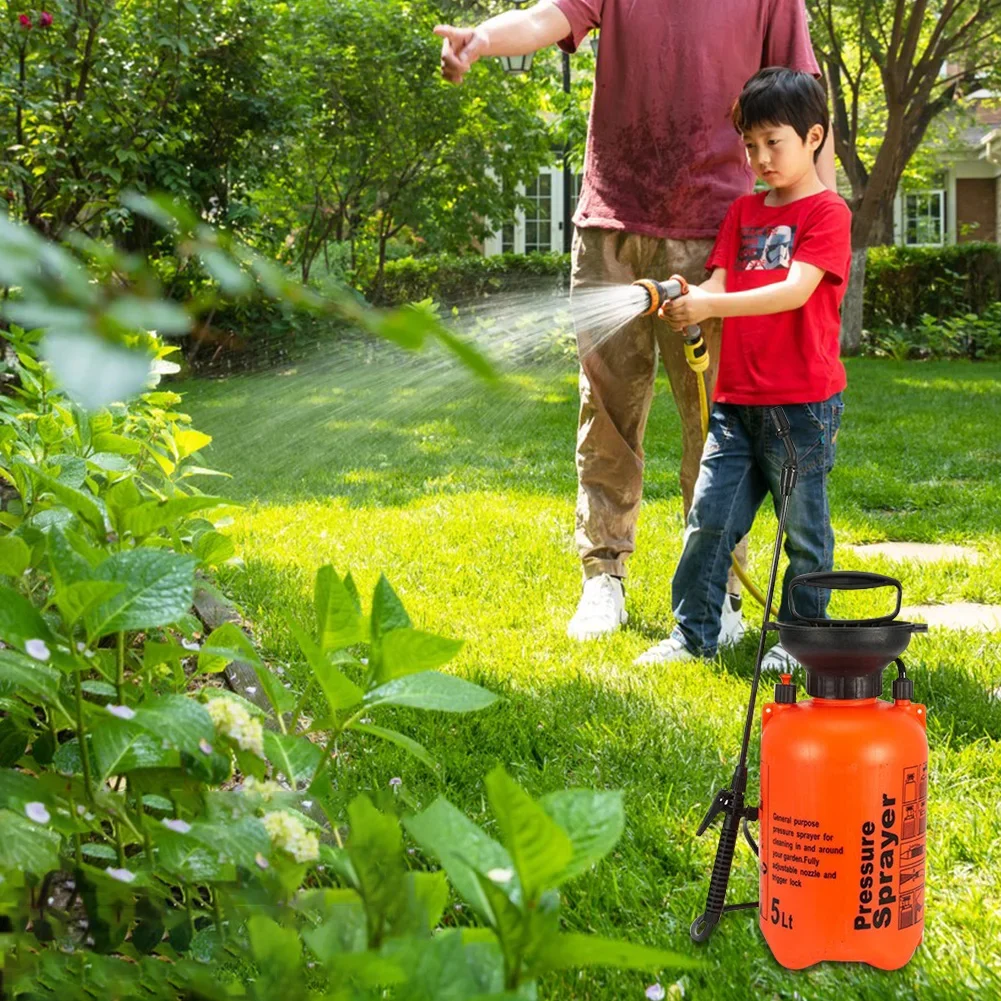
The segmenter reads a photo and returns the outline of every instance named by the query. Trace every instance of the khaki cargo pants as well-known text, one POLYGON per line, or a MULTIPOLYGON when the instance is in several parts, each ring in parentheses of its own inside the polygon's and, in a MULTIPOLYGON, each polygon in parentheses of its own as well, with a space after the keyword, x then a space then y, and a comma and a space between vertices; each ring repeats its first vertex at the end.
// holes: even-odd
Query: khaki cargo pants
MULTIPOLYGON (((612 336, 594 346, 587 332, 578 331, 580 409, 576 453, 579 488, 576 515, 576 539, 586 578, 605 573, 625 577, 625 561, 633 549, 642 492, 644 459, 643 438, 652 398, 658 355, 662 357, 682 424, 681 490, 686 518, 692 499, 703 447, 696 375, 685 361, 682 337, 656 316, 636 318, 612 336)), ((662 281, 677 272, 693 283, 701 283, 712 241, 662 239, 621 231, 596 228, 576 229, 572 251, 571 298, 576 290, 613 283, 627 284, 644 277, 662 281)), ((706 374, 710 399, 718 368, 722 321, 714 318, 701 325, 711 361, 706 374)), ((739 594, 739 585, 731 569, 728 590, 739 594)), ((746 561, 746 538, 738 545, 738 560, 746 561)))

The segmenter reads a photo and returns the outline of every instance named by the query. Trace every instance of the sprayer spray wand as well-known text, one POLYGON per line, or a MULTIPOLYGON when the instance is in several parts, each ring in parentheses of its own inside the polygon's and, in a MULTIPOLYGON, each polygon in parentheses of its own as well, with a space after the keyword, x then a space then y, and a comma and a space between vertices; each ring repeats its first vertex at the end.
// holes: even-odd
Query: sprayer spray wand
POLYGON ((703 942, 707 940, 725 911, 757 906, 753 903, 725 906, 725 897, 741 823, 752 849, 757 853, 757 848, 747 829, 747 822, 757 820, 758 808, 745 806, 744 800, 747 783, 747 756, 754 719, 755 706, 770 612, 775 589, 782 542, 785 531, 789 500, 797 480, 797 453, 791 439, 788 419, 780 406, 769 408, 769 414, 786 451, 780 482, 781 499, 776 537, 759 642, 753 675, 740 755, 730 786, 719 791, 697 831, 697 836, 701 836, 721 812, 724 816, 704 912, 691 924, 690 935, 694 942, 703 942))

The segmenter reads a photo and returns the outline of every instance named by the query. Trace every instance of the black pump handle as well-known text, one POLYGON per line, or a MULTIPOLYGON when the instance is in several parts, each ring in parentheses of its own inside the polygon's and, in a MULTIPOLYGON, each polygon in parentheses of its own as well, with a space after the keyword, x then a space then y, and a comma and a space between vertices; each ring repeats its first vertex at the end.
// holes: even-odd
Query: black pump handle
POLYGON ((795 588, 802 586, 841 590, 852 590, 885 587, 894 587, 897 592, 896 608, 891 614, 867 619, 843 620, 835 620, 848 625, 873 624, 886 623, 896 618, 900 611, 902 603, 902 586, 900 581, 890 576, 865 571, 834 571, 832 572, 818 572, 799 575, 790 582, 789 593, 789 605, 792 616, 799 620, 811 623, 827 623, 832 620, 814 618, 803 616, 796 611, 794 597, 795 588))

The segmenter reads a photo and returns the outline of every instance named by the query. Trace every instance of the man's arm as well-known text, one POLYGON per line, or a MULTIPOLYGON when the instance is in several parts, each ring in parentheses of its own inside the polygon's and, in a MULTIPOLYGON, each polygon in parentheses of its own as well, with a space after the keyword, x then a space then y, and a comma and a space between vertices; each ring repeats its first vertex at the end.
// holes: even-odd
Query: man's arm
MULTIPOLYGON (((731 293, 710 291, 704 287, 698 286, 691 288, 689 294, 664 304, 659 314, 676 330, 682 330, 687 325, 700 323, 710 317, 756 316, 772 314, 797 309, 803 306, 816 289, 825 274, 824 270, 808 263, 793 260, 787 279, 754 289, 731 293)), ((716 272, 706 285, 713 283, 716 272)))
POLYGON ((434 32, 444 39, 441 60, 442 76, 451 82, 460 83, 474 61, 485 56, 510 56, 527 54, 556 43, 571 33, 571 26, 565 15, 549 0, 543 0, 532 8, 505 12, 487 20, 475 28, 460 28, 449 25, 437 25, 434 32))

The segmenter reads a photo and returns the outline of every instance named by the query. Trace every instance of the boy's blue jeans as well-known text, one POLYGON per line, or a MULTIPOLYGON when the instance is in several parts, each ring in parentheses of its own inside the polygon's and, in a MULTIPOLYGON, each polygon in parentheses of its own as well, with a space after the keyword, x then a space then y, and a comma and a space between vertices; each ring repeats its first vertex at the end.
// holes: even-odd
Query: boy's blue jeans
MULTIPOLYGON (((758 508, 770 492, 777 513, 780 500, 780 475, 786 452, 766 407, 715 403, 711 409, 708 434, 686 529, 683 552, 673 579, 672 600, 676 626, 672 634, 697 655, 708 658, 716 654, 721 614, 732 550, 750 529, 758 508)), ((779 620, 789 620, 788 583, 795 575, 832 569, 834 540, 825 481, 835 462, 836 436, 844 409, 840 393, 820 403, 783 405, 798 457, 798 479, 789 502, 785 546, 789 562, 782 590, 779 620)), ((797 612, 810 617, 825 617, 830 592, 806 587, 796 593, 797 612)))

